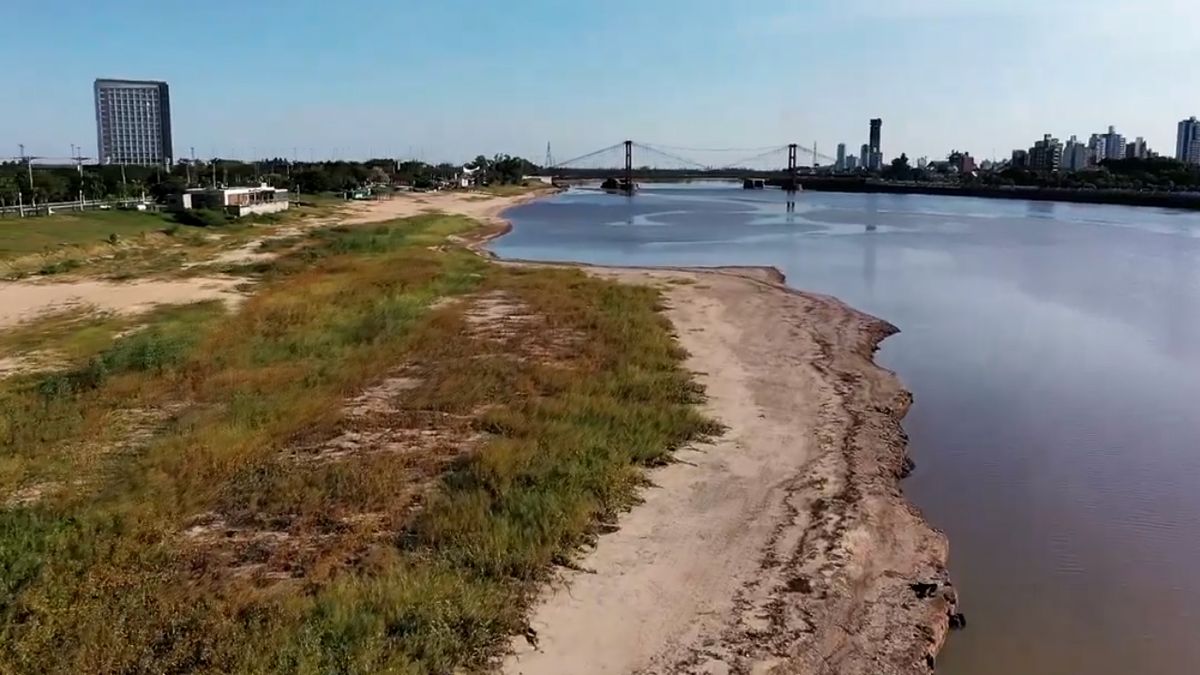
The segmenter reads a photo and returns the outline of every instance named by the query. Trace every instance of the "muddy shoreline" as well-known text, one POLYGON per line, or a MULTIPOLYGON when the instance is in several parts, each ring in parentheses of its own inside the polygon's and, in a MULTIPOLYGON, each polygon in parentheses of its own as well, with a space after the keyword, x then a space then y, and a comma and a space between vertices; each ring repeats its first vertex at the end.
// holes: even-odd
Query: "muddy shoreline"
MULTIPOLYGON (((830 297, 788 288, 780 270, 764 267, 676 268, 618 268, 565 263, 624 282, 657 284, 667 297, 667 314, 690 356, 687 365, 710 393, 706 411, 730 428, 712 447, 681 449, 678 463, 651 472, 646 502, 621 518, 617 532, 605 535, 579 560, 579 570, 561 570, 536 604, 529 624, 537 644, 516 638, 501 670, 525 675, 560 672, 734 673, 749 672, 888 674, 931 672, 953 621, 959 621, 956 594, 946 571, 948 543, 905 498, 899 484, 912 468, 901 422, 913 400, 893 373, 873 363, 879 344, 899 329, 830 297)), ((474 250, 504 264, 559 264, 502 260, 483 246, 512 229, 499 209, 487 215, 490 228, 466 243, 474 250)))

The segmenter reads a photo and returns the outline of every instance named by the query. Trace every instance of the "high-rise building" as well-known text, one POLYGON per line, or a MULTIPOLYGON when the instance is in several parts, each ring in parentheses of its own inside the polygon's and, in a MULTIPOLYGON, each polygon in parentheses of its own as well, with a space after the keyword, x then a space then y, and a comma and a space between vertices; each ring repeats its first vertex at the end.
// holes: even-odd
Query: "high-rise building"
POLYGON ((1066 171, 1079 171, 1088 167, 1090 163, 1090 151, 1088 146, 1079 140, 1073 135, 1066 143, 1063 150, 1061 168, 1066 171))
POLYGON ((1120 134, 1116 132, 1114 126, 1109 126, 1107 133, 1094 134, 1092 139, 1101 138, 1104 142, 1103 153, 1097 152, 1096 157, 1097 163, 1105 159, 1123 159, 1125 155, 1125 138, 1120 134))
POLYGON ((838 143, 837 148, 835 170, 842 171, 846 169, 846 147, 845 143, 838 143))
POLYGON ((1042 140, 1035 142, 1028 154, 1029 165, 1033 170, 1052 171, 1057 170, 1061 167, 1063 155, 1063 145, 1057 138, 1053 138, 1050 134, 1045 134, 1042 140))
POLYGON ((1178 124, 1176 154, 1176 159, 1191 164, 1200 164, 1200 120, 1193 116, 1188 119, 1183 120, 1178 124))
POLYGON ((97 79, 94 83, 95 109, 99 161, 106 164, 152 165, 172 163, 173 157, 168 86, 165 82, 128 80, 97 79))
POLYGON ((1148 152, 1146 143, 1143 137, 1137 137, 1135 141, 1130 143, 1126 144, 1124 154, 1125 159, 1146 159, 1148 152))
POLYGON ((1011 158, 1011 166, 1014 168, 1027 168, 1029 165, 1029 152, 1021 149, 1014 149, 1011 158))
POLYGON ((857 169, 858 165, 858 158, 854 155, 847 155, 845 163, 845 170, 850 171, 857 169))
POLYGON ((1107 157, 1107 139, 1106 135, 1100 134, 1092 134, 1088 143, 1088 157, 1089 165, 1093 166, 1097 165, 1107 157))
POLYGON ((870 170, 871 168, 871 153, 869 144, 863 144, 860 149, 860 154, 858 159, 859 163, 859 167, 870 170))
POLYGON ((882 169, 883 158, 881 150, 881 135, 882 119, 873 117, 870 121, 869 152, 869 156, 870 160, 869 165, 872 170, 877 171, 882 169))

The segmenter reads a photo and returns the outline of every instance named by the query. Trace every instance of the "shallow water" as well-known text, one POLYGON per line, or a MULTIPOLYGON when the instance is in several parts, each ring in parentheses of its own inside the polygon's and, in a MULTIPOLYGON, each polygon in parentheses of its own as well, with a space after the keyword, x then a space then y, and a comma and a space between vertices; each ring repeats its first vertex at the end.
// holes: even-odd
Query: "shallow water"
POLYGON ((746 191, 729 184, 655 185, 631 198, 578 189, 507 212, 516 229, 492 246, 503 257, 631 265, 775 265, 796 288, 829 293, 897 325, 903 332, 885 342, 877 360, 896 371, 916 398, 905 424, 917 468, 904 490, 951 542, 951 568, 968 620, 967 630, 953 634, 937 670, 948 675, 1174 674, 1200 672, 1200 396, 1200 214, 1143 208, 908 195, 801 193, 790 210, 783 191, 746 191))

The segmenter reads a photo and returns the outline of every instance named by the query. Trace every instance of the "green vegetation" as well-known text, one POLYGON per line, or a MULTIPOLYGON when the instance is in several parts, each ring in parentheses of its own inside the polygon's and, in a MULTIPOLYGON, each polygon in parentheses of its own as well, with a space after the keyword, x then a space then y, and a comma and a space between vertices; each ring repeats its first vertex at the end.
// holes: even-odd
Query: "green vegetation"
MULTIPOLYGON (((292 162, 284 158, 271 158, 252 162, 216 158, 206 161, 183 160, 171 168, 105 165, 84 167, 82 171, 69 167, 54 168, 34 166, 31 184, 28 170, 22 163, 0 162, 0 207, 18 204, 18 192, 25 205, 76 201, 81 193, 87 200, 148 197, 158 200, 189 187, 206 186, 215 183, 226 185, 256 185, 262 182, 307 194, 338 193, 367 185, 384 186, 398 181, 420 187, 431 187, 440 181, 447 181, 461 171, 461 165, 446 163, 431 165, 423 162, 376 159, 365 161, 292 162)), ((489 184, 510 184, 537 170, 537 166, 522 158, 498 154, 489 159, 481 155, 472 163, 483 170, 482 178, 489 184)))
POLYGON ((49 276, 79 271, 88 275, 120 280, 152 275, 188 276, 212 271, 198 264, 226 249, 236 248, 264 234, 263 227, 318 221, 335 218, 345 201, 331 196, 303 195, 302 201, 283 213, 230 218, 220 211, 201 210, 178 213, 97 210, 32 218, 0 218, 0 278, 21 278, 33 275, 49 276))
POLYGON ((1012 185, 1080 189, 1180 191, 1192 191, 1200 189, 1200 167, 1191 166, 1170 158, 1106 160, 1096 169, 1087 171, 1046 173, 1017 168, 1010 168, 996 175, 982 179, 983 184, 1012 185))
POLYGON ((131 326, 131 320, 113 315, 100 313, 88 308, 74 308, 48 314, 0 333, 0 354, 18 355, 36 352, 51 352, 69 361, 74 361, 92 356, 111 344, 114 334, 131 326))
POLYGON ((113 210, 66 214, 58 214, 44 217, 20 219, 14 218, 0 219, 0 260, 50 251, 69 246, 84 247, 112 243, 111 236, 116 235, 118 241, 128 239, 147 233, 161 231, 170 224, 162 215, 155 213, 113 210))
MULTIPOLYGON (((444 239, 476 226, 462 217, 432 214, 372 227, 317 230, 297 249, 257 269, 263 285, 235 314, 205 304, 156 314, 143 330, 73 351, 77 361, 63 371, 0 381, 0 672, 426 673, 478 668, 520 630, 536 583, 636 499, 643 466, 664 461, 673 448, 716 429, 694 411, 701 394, 680 366, 682 357, 660 312, 658 291, 590 278, 578 270, 520 269, 490 264, 444 239), (353 413, 346 400, 382 388, 387 405, 353 413), (524 320, 500 320, 488 313, 496 302, 524 320), (402 389, 386 389, 399 376, 402 389)), ((47 323, 7 343, 28 345, 34 333, 64 341, 62 325, 47 323)))

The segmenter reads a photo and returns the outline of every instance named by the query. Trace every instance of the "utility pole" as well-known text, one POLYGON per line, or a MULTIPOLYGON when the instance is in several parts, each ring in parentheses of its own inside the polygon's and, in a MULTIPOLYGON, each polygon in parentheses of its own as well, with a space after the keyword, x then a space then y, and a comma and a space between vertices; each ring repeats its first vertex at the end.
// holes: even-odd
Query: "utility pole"
POLYGON ((32 193, 33 188, 32 160, 36 158, 25 154, 25 144, 19 144, 20 152, 20 158, 27 164, 27 173, 29 188, 32 193))
POLYGON ((79 189, 78 194, 80 211, 84 211, 85 197, 83 187, 83 177, 82 162, 89 158, 81 156, 82 146, 72 145, 72 155, 71 159, 75 160, 79 179, 79 189))

